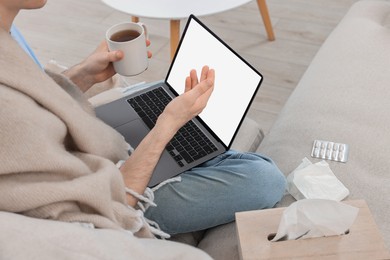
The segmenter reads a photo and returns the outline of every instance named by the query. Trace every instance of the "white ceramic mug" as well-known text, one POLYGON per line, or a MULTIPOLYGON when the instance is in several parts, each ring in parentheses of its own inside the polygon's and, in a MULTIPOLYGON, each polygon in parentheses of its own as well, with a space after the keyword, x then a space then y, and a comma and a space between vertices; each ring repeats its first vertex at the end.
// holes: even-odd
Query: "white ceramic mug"
POLYGON ((106 40, 110 51, 120 50, 124 53, 124 57, 119 61, 113 63, 115 71, 119 74, 125 76, 133 76, 141 73, 148 68, 148 57, 147 53, 146 40, 148 37, 147 33, 147 29, 145 25, 141 23, 128 22, 124 22, 115 25, 109 28, 106 33, 106 40), (115 34, 119 32, 128 31, 137 31, 138 33, 140 35, 133 39, 128 39, 124 41, 116 41, 112 39, 115 34))

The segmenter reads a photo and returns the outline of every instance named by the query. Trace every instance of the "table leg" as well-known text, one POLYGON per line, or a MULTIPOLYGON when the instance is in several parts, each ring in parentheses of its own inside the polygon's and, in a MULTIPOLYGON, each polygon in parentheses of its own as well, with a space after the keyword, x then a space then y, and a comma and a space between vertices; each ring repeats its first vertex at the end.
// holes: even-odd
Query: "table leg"
POLYGON ((134 16, 133 15, 131 19, 132 21, 133 22, 138 23, 139 21, 139 17, 134 16))
POLYGON ((176 50, 178 46, 180 35, 180 20, 171 20, 170 23, 170 38, 171 56, 171 60, 172 60, 175 54, 176 50))
POLYGON ((274 33, 273 30, 272 25, 268 11, 268 9, 265 0, 257 0, 257 3, 263 20, 267 34, 268 38, 270 41, 274 41, 275 39, 274 33))

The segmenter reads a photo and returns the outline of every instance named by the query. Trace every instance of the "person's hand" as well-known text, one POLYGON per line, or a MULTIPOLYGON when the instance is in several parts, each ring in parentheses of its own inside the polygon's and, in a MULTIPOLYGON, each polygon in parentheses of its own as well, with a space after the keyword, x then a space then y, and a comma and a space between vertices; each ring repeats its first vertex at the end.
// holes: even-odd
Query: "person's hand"
MULTIPOLYGON (((167 144, 178 130, 187 122, 202 111, 205 107, 213 91, 215 78, 215 71, 205 66, 202 70, 199 81, 196 71, 192 70, 185 81, 185 93, 173 99, 166 107, 157 120, 156 124, 140 143, 119 170, 122 172, 126 187, 130 188, 139 194, 143 194, 149 182, 155 168, 167 144)), ((127 200, 129 205, 135 206, 138 200, 134 197, 128 194, 127 200)))
POLYGON ((176 133, 183 125, 203 111, 214 89, 215 75, 215 71, 207 66, 204 66, 201 73, 200 81, 195 70, 191 70, 190 74, 185 81, 185 92, 171 101, 167 106, 157 121, 157 124, 163 125, 162 127, 171 134, 176 133))
MULTIPOLYGON (((110 78, 116 74, 112 62, 118 61, 123 58, 123 51, 109 51, 106 41, 103 41, 92 54, 79 64, 72 67, 63 73, 70 78, 83 92, 87 91, 90 87, 97 83, 102 82, 110 78)), ((148 57, 151 58, 152 57, 152 53, 148 50, 148 57)), ((145 45, 149 46, 151 41, 147 40, 145 45)))

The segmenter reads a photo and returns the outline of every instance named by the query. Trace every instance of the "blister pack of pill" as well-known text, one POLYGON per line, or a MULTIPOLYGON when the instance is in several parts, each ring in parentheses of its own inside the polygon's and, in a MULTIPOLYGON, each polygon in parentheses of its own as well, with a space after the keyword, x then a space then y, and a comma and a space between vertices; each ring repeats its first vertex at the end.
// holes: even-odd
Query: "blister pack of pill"
POLYGON ((311 155, 314 158, 329 160, 341 162, 347 162, 349 153, 349 146, 346 144, 320 140, 314 140, 311 155))

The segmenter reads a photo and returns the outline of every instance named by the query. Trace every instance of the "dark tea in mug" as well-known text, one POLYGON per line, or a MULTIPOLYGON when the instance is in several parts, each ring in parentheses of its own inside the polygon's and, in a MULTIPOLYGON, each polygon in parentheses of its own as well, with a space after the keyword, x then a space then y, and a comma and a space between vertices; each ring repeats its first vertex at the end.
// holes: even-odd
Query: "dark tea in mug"
POLYGON ((110 38, 110 40, 117 42, 125 42, 133 40, 140 36, 140 34, 138 31, 132 30, 124 30, 117 32, 113 34, 110 38))

